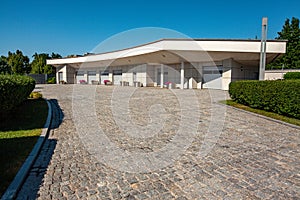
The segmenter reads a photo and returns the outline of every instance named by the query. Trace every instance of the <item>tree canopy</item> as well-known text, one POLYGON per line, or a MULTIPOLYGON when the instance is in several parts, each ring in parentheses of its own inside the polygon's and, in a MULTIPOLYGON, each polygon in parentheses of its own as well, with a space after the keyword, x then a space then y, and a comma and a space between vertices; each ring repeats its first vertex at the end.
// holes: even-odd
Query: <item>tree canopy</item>
POLYGON ((18 50, 14 53, 13 53, 9 51, 8 53, 8 57, 4 59, 9 67, 10 67, 12 73, 17 74, 21 74, 21 75, 25 73, 29 73, 30 71, 29 59, 27 56, 23 55, 22 51, 18 50))
POLYGON ((291 19, 286 19, 285 23, 281 31, 282 32, 278 32, 278 37, 274 39, 281 39, 288 40, 286 50, 286 54, 276 59, 271 63, 266 66, 267 69, 280 69, 284 66, 284 69, 300 69, 300 34, 299 23, 299 19, 293 17, 291 21, 289 20, 291 19))
POLYGON ((29 61, 30 61, 28 57, 24 55, 23 55, 22 51, 18 50, 15 52, 8 52, 8 56, 7 57, 3 56, 0 56, 0 74, 21 74, 21 75, 26 73, 41 74, 51 74, 55 72, 53 68, 53 66, 49 65, 46 64, 46 60, 49 59, 61 58, 63 57, 59 54, 55 53, 52 53, 50 57, 49 54, 43 53, 40 54, 36 53, 32 56, 33 58, 32 62, 30 64, 29 61))
POLYGON ((52 51, 51 58, 54 59, 62 58, 63 57, 59 54, 53 53, 52 51))
POLYGON ((39 54, 35 53, 33 56, 34 59, 33 60, 31 63, 31 73, 34 74, 51 74, 55 71, 51 65, 47 65, 46 62, 47 59, 56 58, 61 58, 61 55, 53 53, 52 53, 50 57, 49 54, 43 53, 39 54))
POLYGON ((0 59, 0 74, 10 74, 12 73, 11 69, 12 68, 8 65, 7 60, 5 56, 1 56, 0 59))
POLYGON ((50 74, 52 73, 52 69, 51 66, 47 65, 46 62, 46 61, 49 57, 50 59, 49 54, 43 53, 39 54, 35 53, 33 56, 34 59, 33 60, 31 63, 31 73, 34 74, 50 74))

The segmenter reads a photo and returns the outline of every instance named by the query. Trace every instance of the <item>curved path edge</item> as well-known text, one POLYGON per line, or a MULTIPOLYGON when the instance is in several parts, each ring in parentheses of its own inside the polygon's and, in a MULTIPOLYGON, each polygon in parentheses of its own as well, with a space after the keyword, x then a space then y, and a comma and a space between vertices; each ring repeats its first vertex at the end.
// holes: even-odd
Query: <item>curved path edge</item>
POLYGON ((241 112, 243 112, 259 117, 265 119, 281 124, 297 129, 299 129, 300 131, 300 126, 283 121, 279 120, 269 117, 262 115, 252 112, 238 108, 237 108, 233 106, 228 105, 221 103, 218 102, 217 104, 229 107, 230 108, 232 108, 241 112))
POLYGON ((26 178, 29 172, 41 149, 41 148, 49 133, 52 117, 52 107, 48 100, 44 99, 47 103, 48 107, 48 112, 47 119, 42 130, 42 132, 31 152, 19 170, 14 179, 9 186, 3 195, 1 199, 2 200, 8 200, 15 199, 17 195, 17 194, 26 178))

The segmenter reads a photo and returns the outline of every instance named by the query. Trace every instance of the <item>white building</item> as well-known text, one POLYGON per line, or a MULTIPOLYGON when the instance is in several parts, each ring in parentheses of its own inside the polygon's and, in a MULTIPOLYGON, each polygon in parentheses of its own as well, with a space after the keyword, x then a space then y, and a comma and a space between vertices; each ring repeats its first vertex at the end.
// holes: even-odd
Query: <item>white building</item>
MULTIPOLYGON (((47 63, 56 67, 57 79, 57 83, 64 81, 68 83, 77 83, 85 81, 90 84, 93 82, 103 84, 105 80, 110 80, 115 86, 125 82, 131 86, 138 82, 144 86, 154 86, 163 87, 167 84, 170 84, 177 88, 208 88, 228 90, 229 83, 236 80, 258 79, 259 75, 259 63, 261 44, 260 40, 214 40, 210 39, 206 40, 202 39, 163 39, 154 42, 122 50, 78 57, 47 60, 47 63)), ((286 49, 286 41, 268 40, 266 49, 267 63, 285 53, 286 49)))

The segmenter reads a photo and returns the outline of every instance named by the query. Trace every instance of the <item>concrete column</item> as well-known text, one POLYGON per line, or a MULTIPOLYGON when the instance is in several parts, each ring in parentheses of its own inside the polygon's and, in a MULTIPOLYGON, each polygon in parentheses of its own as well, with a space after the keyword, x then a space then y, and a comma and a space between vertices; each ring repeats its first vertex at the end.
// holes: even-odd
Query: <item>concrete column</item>
POLYGON ((109 79, 113 84, 113 70, 109 70, 109 79))
POLYGON ((86 69, 84 72, 84 79, 88 84, 89 79, 88 81, 88 71, 86 69))
POLYGON ((59 71, 60 67, 58 68, 56 68, 56 84, 59 84, 59 71))
POLYGON ((267 24, 268 18, 264 17, 262 20, 262 33, 261 44, 260 61, 260 67, 259 76, 259 80, 265 80, 265 73, 266 57, 266 53, 267 37, 267 24))
POLYGON ((181 62, 181 68, 180 73, 181 71, 180 75, 181 73, 180 84, 181 89, 184 89, 184 62, 181 62))
POLYGON ((161 78, 160 76, 161 82, 160 80, 161 84, 160 83, 161 87, 162 89, 164 85, 164 66, 165 65, 161 64, 161 78))
POLYGON ((63 79, 66 83, 67 81, 67 66, 66 64, 63 68, 63 79))
POLYGON ((100 70, 96 70, 96 80, 99 81, 100 84, 100 70))

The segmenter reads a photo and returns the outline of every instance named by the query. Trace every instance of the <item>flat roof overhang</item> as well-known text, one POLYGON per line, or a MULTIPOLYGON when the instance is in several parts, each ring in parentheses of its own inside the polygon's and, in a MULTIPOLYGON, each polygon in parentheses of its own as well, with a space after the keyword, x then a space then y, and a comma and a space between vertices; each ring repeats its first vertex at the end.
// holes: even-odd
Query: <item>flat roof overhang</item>
MULTIPOLYGON (((147 63, 153 63, 170 64, 179 63, 183 61, 192 62, 215 62, 231 58, 242 64, 250 66, 258 66, 259 64, 261 42, 257 40, 205 40, 166 39, 131 48, 105 53, 73 58, 67 58, 47 60, 47 63, 56 67, 66 65, 76 68, 87 68, 111 66, 133 65, 147 63)), ((271 62, 275 58, 285 53, 287 41, 280 41, 272 40, 267 42, 267 63, 271 62)))

